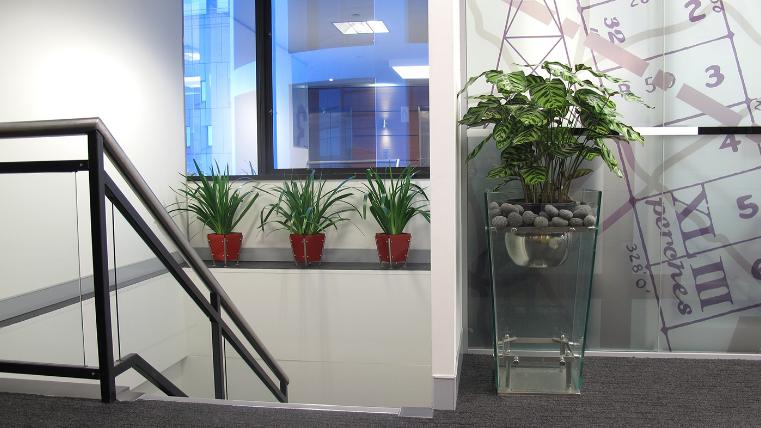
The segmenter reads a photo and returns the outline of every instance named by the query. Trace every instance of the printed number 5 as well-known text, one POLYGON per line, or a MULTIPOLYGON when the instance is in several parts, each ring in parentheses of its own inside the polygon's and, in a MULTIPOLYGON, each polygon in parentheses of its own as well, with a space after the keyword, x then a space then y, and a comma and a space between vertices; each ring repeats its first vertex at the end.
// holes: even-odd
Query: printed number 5
POLYGON ((737 199, 737 206, 741 211, 739 215, 741 219, 749 219, 755 217, 759 212, 759 207, 756 203, 750 202, 752 195, 746 195, 737 199))

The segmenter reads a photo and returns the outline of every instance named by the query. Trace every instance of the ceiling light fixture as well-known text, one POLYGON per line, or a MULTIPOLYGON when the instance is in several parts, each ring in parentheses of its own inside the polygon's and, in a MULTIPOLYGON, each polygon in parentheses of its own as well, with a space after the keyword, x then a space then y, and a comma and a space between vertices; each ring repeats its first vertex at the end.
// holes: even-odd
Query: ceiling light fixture
POLYGON ((184 86, 190 88, 200 88, 201 86, 201 77, 199 76, 188 76, 184 77, 184 86))
POLYGON ((406 80, 421 79, 429 79, 430 75, 430 67, 427 65, 423 66, 391 66, 394 70, 401 78, 406 80))
POLYGON ((345 35, 368 34, 389 33, 388 29, 383 21, 347 21, 345 22, 334 22, 333 24, 341 33, 345 35))
POLYGON ((367 21, 366 24, 372 29, 373 33, 388 33, 389 31, 387 27, 383 21, 367 21))

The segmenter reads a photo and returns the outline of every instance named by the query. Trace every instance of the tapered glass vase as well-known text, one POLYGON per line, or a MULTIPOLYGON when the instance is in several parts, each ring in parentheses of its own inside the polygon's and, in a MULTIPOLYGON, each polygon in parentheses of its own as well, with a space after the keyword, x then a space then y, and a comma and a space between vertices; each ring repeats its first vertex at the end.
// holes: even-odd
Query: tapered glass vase
POLYGON ((488 236, 493 290, 494 348, 496 367, 496 386, 498 394, 529 393, 577 394, 581 391, 585 344, 598 226, 601 191, 581 191, 571 196, 575 202, 561 206, 530 205, 507 199, 505 194, 494 192, 486 193, 488 236), (546 218, 547 227, 544 221, 533 219, 531 214, 546 218), (511 212, 520 213, 524 223, 518 225, 518 217, 511 212))

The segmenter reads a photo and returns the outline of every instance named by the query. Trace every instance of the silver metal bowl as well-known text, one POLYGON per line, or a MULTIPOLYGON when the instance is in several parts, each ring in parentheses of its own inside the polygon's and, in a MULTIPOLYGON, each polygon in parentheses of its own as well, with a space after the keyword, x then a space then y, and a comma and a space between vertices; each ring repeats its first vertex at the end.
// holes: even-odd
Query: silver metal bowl
POLYGON ((550 232, 520 231, 520 229, 510 229, 505 234, 505 243, 508 254, 514 263, 519 266, 535 268, 543 268, 560 266, 565 262, 568 256, 569 244, 570 237, 567 232, 550 232))

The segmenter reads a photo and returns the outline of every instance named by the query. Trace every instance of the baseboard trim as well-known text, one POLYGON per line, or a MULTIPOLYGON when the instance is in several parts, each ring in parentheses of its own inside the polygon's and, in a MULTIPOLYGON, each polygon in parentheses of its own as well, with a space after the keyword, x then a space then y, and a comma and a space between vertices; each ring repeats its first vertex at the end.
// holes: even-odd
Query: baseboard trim
POLYGON ((642 358, 665 359, 707 359, 730 360, 756 360, 761 361, 761 354, 720 353, 692 352, 660 352, 638 351, 587 351, 584 356, 591 357, 605 357, 628 358, 642 358))
MULTIPOLYGON (((614 351, 594 350, 585 352, 585 357, 601 357, 624 358, 646 358, 663 359, 667 358, 676 359, 708 359, 731 360, 744 360, 761 361, 761 354, 737 353, 696 352, 673 352, 651 351, 614 351)), ((479 348, 477 349, 469 349, 467 354, 476 355, 493 355, 493 349, 487 349, 479 348)))
POLYGON ((433 375, 433 408, 436 410, 455 410, 457 397, 457 376, 441 375, 433 375))
POLYGON ((402 408, 372 407, 332 405, 310 404, 251 401, 233 400, 207 399, 193 398, 144 395, 137 400, 146 401, 165 401, 183 403, 206 404, 239 407, 264 408, 319 411, 345 412, 352 413, 386 414, 390 415, 401 416, 402 408))
POLYGON ((457 401, 462 362, 463 348, 462 349, 463 340, 463 336, 461 333, 456 356, 455 368, 456 372, 454 375, 433 375, 433 409, 438 410, 455 410, 457 401))

